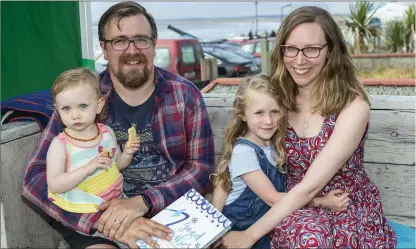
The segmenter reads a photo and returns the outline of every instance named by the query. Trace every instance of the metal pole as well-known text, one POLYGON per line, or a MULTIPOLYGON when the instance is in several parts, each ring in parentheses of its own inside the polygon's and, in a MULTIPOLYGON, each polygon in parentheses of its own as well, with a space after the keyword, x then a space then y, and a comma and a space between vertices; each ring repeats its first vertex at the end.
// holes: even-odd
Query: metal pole
POLYGON ((282 24, 284 17, 283 19, 284 15, 283 17, 283 12, 284 8, 289 7, 293 4, 290 4, 292 3, 285 5, 281 7, 281 22, 282 24))
POLYGON ((255 1, 255 9, 256 23, 256 30, 255 34, 258 35, 258 1, 255 1))

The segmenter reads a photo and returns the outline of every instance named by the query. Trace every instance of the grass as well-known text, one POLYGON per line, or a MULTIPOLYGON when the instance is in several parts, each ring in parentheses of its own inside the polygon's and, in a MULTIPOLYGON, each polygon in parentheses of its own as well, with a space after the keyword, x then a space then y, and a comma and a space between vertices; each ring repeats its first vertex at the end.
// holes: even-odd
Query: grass
POLYGON ((362 78, 416 78, 415 70, 408 69, 394 68, 380 68, 380 69, 370 72, 359 72, 359 77, 362 78))

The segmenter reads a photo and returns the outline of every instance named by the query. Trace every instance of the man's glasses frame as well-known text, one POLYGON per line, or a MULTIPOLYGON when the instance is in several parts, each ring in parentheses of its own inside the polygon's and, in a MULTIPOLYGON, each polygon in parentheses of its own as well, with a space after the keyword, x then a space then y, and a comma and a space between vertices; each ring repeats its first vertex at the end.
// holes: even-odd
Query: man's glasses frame
POLYGON ((132 42, 136 49, 145 49, 149 48, 155 43, 155 39, 151 37, 145 36, 139 36, 132 39, 129 39, 124 37, 120 37, 109 40, 104 39, 103 42, 108 43, 110 43, 113 49, 117 51, 126 51, 132 42))

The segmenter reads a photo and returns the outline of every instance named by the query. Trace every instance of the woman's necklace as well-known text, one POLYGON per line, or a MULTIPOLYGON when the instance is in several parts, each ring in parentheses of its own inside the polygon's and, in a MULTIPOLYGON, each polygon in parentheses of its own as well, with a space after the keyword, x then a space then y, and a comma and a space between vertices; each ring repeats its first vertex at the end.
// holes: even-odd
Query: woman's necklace
POLYGON ((307 120, 303 122, 303 127, 304 129, 308 129, 309 127, 309 122, 310 118, 315 114, 313 112, 308 118, 307 120))
POLYGON ((64 128, 64 131, 65 135, 72 139, 73 140, 84 142, 87 142, 95 140, 100 134, 100 132, 98 124, 94 124, 96 125, 97 133, 93 138, 89 139, 84 139, 76 138, 68 134, 64 128))

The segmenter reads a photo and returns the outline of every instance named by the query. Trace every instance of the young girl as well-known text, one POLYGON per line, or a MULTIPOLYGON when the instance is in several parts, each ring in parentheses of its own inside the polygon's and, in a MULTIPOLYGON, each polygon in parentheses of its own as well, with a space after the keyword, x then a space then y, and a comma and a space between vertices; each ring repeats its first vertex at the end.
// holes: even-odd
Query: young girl
MULTIPOLYGON (((218 209, 222 210, 223 214, 233 222, 232 230, 245 230, 266 213, 272 205, 283 197, 286 190, 286 176, 284 166, 284 140, 287 124, 285 111, 278 106, 276 89, 272 88, 269 77, 265 75, 259 75, 245 78, 241 83, 237 91, 234 106, 234 113, 227 127, 224 142, 222 160, 218 167, 218 173, 214 181, 213 205, 218 209)), ((324 197, 317 197, 309 204, 312 206, 329 208, 339 212, 347 207, 348 197, 347 193, 341 194, 341 191, 336 190, 324 197)), ((264 236, 252 248, 270 248, 270 241, 268 236, 264 236)))
MULTIPOLYGON (((131 162, 133 154, 138 150, 140 145, 138 139, 133 136, 129 141, 123 153, 119 151, 114 133, 109 127, 97 122, 99 116, 102 112, 105 101, 100 93, 99 84, 99 75, 85 68, 80 68, 66 71, 57 77, 52 88, 55 108, 66 128, 58 135, 52 141, 47 154, 47 173, 48 197, 52 202, 66 211, 78 213, 89 213, 98 212, 97 208, 101 203, 121 196, 123 187, 123 178, 119 171, 129 166, 131 162)), ((133 128, 129 133, 135 133, 133 128)))

